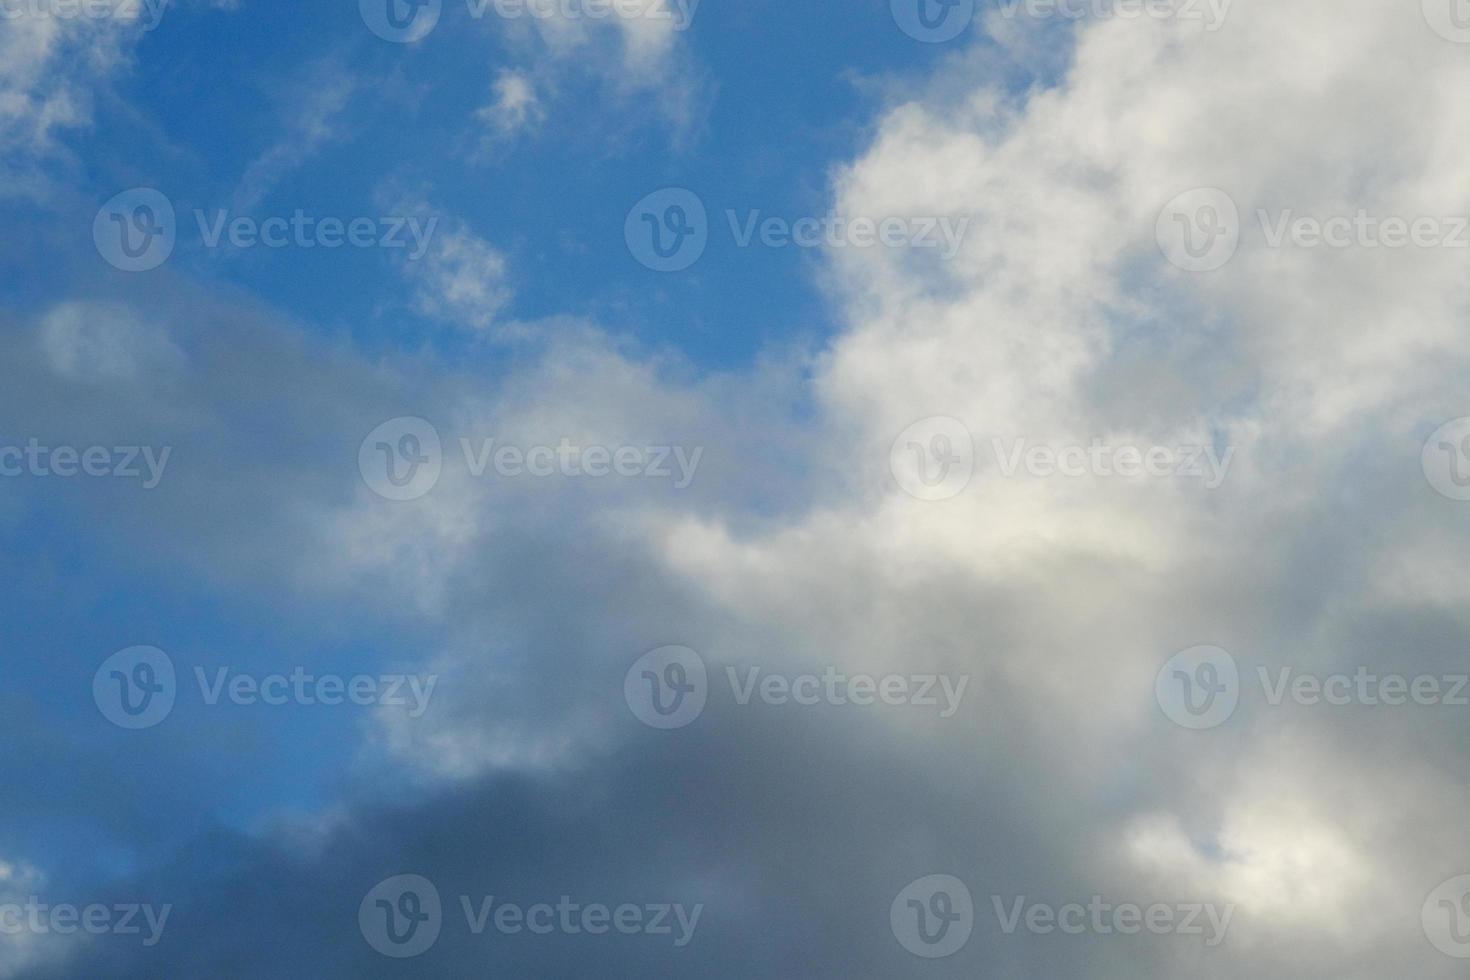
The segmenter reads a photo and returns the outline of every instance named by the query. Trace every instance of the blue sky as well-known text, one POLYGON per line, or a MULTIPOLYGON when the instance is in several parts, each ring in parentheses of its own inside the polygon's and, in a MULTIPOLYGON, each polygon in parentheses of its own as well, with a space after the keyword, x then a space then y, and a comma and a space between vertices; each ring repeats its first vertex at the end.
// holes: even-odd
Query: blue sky
MULTIPOLYGON (((773 3, 711 6, 696 12, 699 29, 679 36, 679 61, 624 95, 597 74, 559 70, 549 124, 485 151, 467 119, 490 100, 492 81, 501 70, 526 70, 547 59, 545 52, 502 36, 494 16, 474 20, 464 5, 451 3, 433 34, 413 46, 383 42, 330 7, 238 17, 201 5, 179 5, 138 41, 136 65, 104 98, 95 126, 75 139, 80 174, 99 200, 134 184, 165 187, 181 213, 230 207, 246 167, 278 144, 293 142, 292 122, 317 93, 334 86, 348 90, 329 119, 330 135, 303 149, 303 161, 286 167, 253 212, 370 213, 385 183, 425 189, 512 258, 517 297, 506 313, 519 320, 568 315, 594 317, 646 344, 673 347, 709 370, 748 366, 762 348, 791 341, 818 342, 835 328, 819 288, 820 257, 797 250, 741 249, 722 232, 705 262, 686 276, 664 279, 630 261, 619 236, 627 206, 660 186, 687 186, 704 198, 723 232, 726 209, 790 218, 823 213, 833 204, 829 175, 863 143, 888 78, 910 77, 949 53, 941 46, 919 44, 896 30, 884 3, 857 8, 773 3), (658 105, 672 99, 694 105, 687 118, 671 119, 658 105)), ((373 250, 327 254, 290 250, 276 254, 196 257, 195 270, 238 286, 316 326, 373 345, 414 345, 435 330, 381 288, 387 258, 373 250)))

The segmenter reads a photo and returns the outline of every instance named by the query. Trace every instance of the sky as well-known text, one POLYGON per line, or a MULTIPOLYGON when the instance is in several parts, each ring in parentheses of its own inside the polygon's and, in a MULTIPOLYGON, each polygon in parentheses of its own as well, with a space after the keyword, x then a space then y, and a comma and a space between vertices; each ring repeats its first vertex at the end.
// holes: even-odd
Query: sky
POLYGON ((0 736, 0 978, 529 976, 1138 978, 1460 977, 1470 956, 1470 788, 1460 751, 1470 730, 1470 397, 1469 8, 1460 0, 742 0, 332 0, 0 0, 0 736))

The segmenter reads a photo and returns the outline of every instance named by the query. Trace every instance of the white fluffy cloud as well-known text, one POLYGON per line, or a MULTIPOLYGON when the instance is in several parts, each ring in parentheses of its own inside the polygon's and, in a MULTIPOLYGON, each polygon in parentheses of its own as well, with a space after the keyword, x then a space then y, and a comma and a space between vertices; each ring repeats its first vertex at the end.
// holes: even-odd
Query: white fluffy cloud
MULTIPOLYGON (((1269 737, 1270 721, 1251 716, 1213 741, 1153 726, 1152 674, 1175 649, 1216 641, 1259 663, 1380 664, 1386 652, 1347 641, 1351 629, 1433 609, 1462 623, 1442 582, 1464 579, 1465 563, 1439 548, 1422 591, 1383 571, 1420 567, 1414 528, 1463 543, 1463 516, 1429 492, 1419 471, 1419 445, 1438 423, 1464 413, 1466 254, 1446 249, 1269 249, 1261 237, 1255 211, 1417 217, 1470 215, 1462 162, 1470 149, 1470 107, 1450 96, 1467 83, 1466 51, 1430 31, 1415 9, 1374 3, 1240 1, 1218 34, 1185 20, 1102 20, 1079 27, 1073 66, 1059 82, 1016 96, 986 81, 990 67, 957 57, 937 94, 895 106, 879 123, 875 142, 837 181, 838 210, 872 217, 974 215, 962 256, 946 265, 887 248, 837 250, 832 257, 852 326, 829 350, 816 381, 841 458, 861 460, 816 517, 756 539, 709 524, 674 524, 664 536, 668 556, 743 615, 789 624, 800 647, 870 670, 964 664, 985 677, 975 708, 993 719, 978 725, 1055 788, 1059 806, 1088 810, 1102 785, 1151 770, 1178 776, 1177 757, 1192 753, 1217 779, 1160 785, 1154 811, 1101 827, 1167 895, 1190 890, 1240 904, 1245 920, 1297 941, 1302 953, 1238 952, 1237 970, 1365 976, 1406 955, 1424 976, 1451 973, 1418 936, 1417 903, 1436 882, 1464 869, 1452 850, 1438 865, 1409 828, 1423 820, 1449 833, 1465 780, 1435 765, 1403 770, 1393 763, 1443 736, 1435 726, 1364 719, 1392 744, 1317 745, 1319 714, 1296 741, 1269 737), (988 452, 993 438, 1083 447, 1097 437, 1114 444, 1236 446, 1239 464, 1218 493, 1170 481, 1003 478, 988 452), (973 431, 982 461, 968 493, 940 504, 915 502, 890 483, 886 447, 912 422, 932 415, 959 418, 973 431), (1222 188, 1236 200, 1247 232, 1234 262, 1211 274, 1185 274, 1162 258, 1154 224, 1167 201, 1196 186, 1222 188), (1394 798, 1433 801, 1432 814, 1399 810, 1376 789, 1346 792, 1359 779, 1394 798), (1175 824, 1187 811, 1210 846, 1197 850, 1175 824)), ((1120 873, 1109 859, 1092 869, 1100 889, 1120 873)), ((977 741, 977 765, 1001 766, 994 747, 977 741)))

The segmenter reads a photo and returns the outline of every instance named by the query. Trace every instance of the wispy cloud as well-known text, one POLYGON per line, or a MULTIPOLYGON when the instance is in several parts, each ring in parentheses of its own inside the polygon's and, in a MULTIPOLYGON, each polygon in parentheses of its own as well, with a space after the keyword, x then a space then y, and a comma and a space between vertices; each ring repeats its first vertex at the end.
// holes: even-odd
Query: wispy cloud
POLYGON ((235 210, 247 213, 256 208, 284 177, 309 160, 326 144, 340 134, 339 117, 348 107, 359 86, 359 81, 335 59, 328 58, 308 67, 299 85, 293 86, 289 104, 283 108, 284 131, 273 144, 246 167, 234 195, 235 210))

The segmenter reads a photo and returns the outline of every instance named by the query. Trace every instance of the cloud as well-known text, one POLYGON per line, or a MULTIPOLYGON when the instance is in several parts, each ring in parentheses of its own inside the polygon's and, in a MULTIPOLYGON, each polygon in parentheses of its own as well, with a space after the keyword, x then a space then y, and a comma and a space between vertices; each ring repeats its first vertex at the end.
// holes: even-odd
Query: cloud
POLYGON ((142 324, 128 307, 122 305, 68 302, 51 309, 42 319, 38 333, 38 340, 46 360, 55 372, 69 379, 82 381, 120 379, 135 380, 144 372, 170 372, 180 365, 184 356, 162 332, 142 324))
POLYGON ((496 16, 497 4, 487 4, 485 18, 497 23, 509 45, 531 66, 514 74, 532 83, 550 108, 570 77, 589 76, 598 80, 609 103, 639 110, 643 121, 659 121, 681 135, 695 127, 712 89, 684 39, 698 9, 700 1, 664 3, 652 0, 638 4, 614 4, 599 16, 588 16, 583 12, 596 6, 539 3, 507 6, 519 12, 513 16, 496 16))
MULTIPOLYGON (((59 961, 64 961, 71 942, 49 943, 39 936, 22 932, 6 936, 6 942, 0 946, 0 977, 6 980, 25 975, 30 970, 48 967, 59 961)), ((45 876, 35 868, 23 863, 0 860, 0 905, 15 903, 22 905, 45 886, 45 876)))
MULTIPOLYGON (((1463 409, 1464 264, 1448 253, 1271 249, 1252 238, 1223 270, 1185 275, 1160 254, 1155 227, 1164 204, 1191 187, 1223 188, 1251 222, 1256 209, 1465 214, 1466 63, 1412 12, 1368 0, 1239 1, 1222 32, 1181 20, 1111 19, 1079 26, 1066 75, 1009 91, 976 54, 947 61, 943 84, 884 113, 869 145, 834 181, 838 210, 858 216, 973 216, 955 261, 884 248, 833 250, 828 275, 848 328, 815 359, 706 378, 579 324, 518 350, 494 374, 406 358, 375 362, 193 293, 131 313, 169 338, 128 326, 104 340, 77 326, 76 306, 55 307, 2 352, 22 383, 0 395, 7 417, 47 434, 97 420, 140 425, 180 445, 179 478, 159 495, 160 530, 113 529, 143 551, 273 598, 301 593, 328 609, 372 607, 414 640, 375 654, 443 674, 435 710, 418 721, 391 712, 354 731, 368 761, 344 803, 308 835, 216 831, 136 875, 162 902, 183 895, 174 941, 154 953, 113 949, 67 964, 68 974, 173 975, 233 964, 240 976, 397 974, 356 932, 356 903, 383 877, 419 872, 455 895, 706 902, 704 933, 678 957, 655 943, 444 937, 423 968, 454 975, 490 962, 514 974, 898 976, 916 969, 888 931, 888 903, 911 879, 942 872, 968 881, 984 919, 973 942, 934 976, 1453 977, 1456 964, 1424 943, 1417 905, 1439 881, 1464 871, 1463 712, 1311 710, 1252 699, 1220 730, 1190 733, 1166 721, 1154 700, 1154 675, 1173 652, 1208 641, 1232 650, 1248 678, 1259 666, 1456 670, 1464 636, 1464 516, 1426 488, 1418 463, 1424 437, 1463 409), (697 647, 720 684, 726 667, 972 675, 966 709, 948 722, 901 711, 715 704, 687 731, 640 727, 621 702, 623 673, 639 654, 667 643, 697 647), (1117 901, 1234 902, 1240 917, 1225 944, 1004 934, 987 914, 992 895, 1085 901, 1096 893, 1117 901), (642 482, 485 480, 453 455, 460 438, 539 443, 702 445, 708 467, 685 494, 642 482), (1239 461, 1219 491, 1175 480, 1006 476, 987 451, 993 439, 1235 446, 1239 461), (381 500, 353 468, 360 440, 386 417, 429 417, 449 449, 439 484, 419 502, 381 500), (893 441, 917 420, 942 414, 968 425, 981 453, 970 490, 940 503, 906 496, 888 470, 893 441), (220 467, 185 467, 186 448, 220 467)), ((421 309, 477 329, 494 324, 508 301, 503 255, 454 222, 410 274, 421 309)))
POLYGON ((541 106, 531 78, 522 72, 505 69, 499 73, 493 86, 494 101, 480 110, 476 116, 484 121, 491 132, 491 140, 502 140, 514 136, 526 127, 538 124, 545 118, 545 112, 541 106))
POLYGON ((112 18, 96 20, 33 16, 0 19, 0 155, 14 175, 0 194, 11 197, 48 195, 52 187, 38 165, 61 155, 61 134, 90 124, 92 107, 91 89, 125 61, 133 34, 129 24, 112 18))
POLYGON ((248 165, 235 192, 235 206, 237 210, 248 212, 259 206, 282 178, 311 158, 323 146, 340 135, 339 119, 361 85, 358 80, 330 57, 308 67, 301 85, 293 87, 289 100, 291 108, 286 120, 285 134, 248 165))
MULTIPOLYGON (((139 38, 158 27, 171 4, 166 0, 134 2, 111 0, 75 8, 41 0, 7 7, 6 16, 0 18, 0 157, 8 176, 0 190, 0 199, 48 201, 65 184, 54 176, 75 163, 67 153, 66 137, 91 127, 95 100, 130 63, 139 38)), ((214 8, 229 9, 226 3, 214 3, 214 8)))
POLYGON ((506 254, 473 232, 463 219, 436 213, 425 203, 404 202, 398 205, 393 213, 413 216, 424 230, 423 244, 400 258, 399 267, 412 286, 414 307, 422 314, 478 331, 491 330, 514 297, 506 254))

